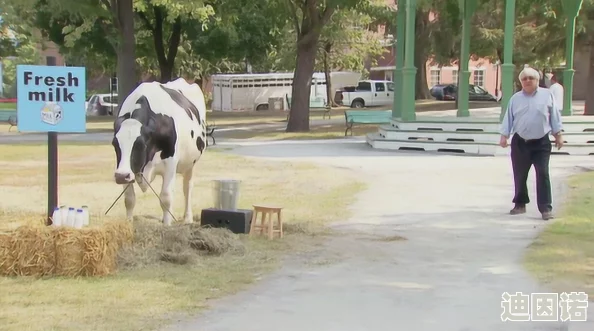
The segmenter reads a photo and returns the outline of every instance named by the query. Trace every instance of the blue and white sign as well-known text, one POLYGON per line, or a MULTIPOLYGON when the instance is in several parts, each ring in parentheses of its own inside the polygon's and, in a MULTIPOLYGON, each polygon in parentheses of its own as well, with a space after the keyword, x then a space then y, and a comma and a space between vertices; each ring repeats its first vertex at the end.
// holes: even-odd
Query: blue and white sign
POLYGON ((85 107, 86 93, 85 67, 48 66, 36 65, 17 65, 17 114, 18 122, 17 127, 19 132, 86 132, 86 111, 85 107))

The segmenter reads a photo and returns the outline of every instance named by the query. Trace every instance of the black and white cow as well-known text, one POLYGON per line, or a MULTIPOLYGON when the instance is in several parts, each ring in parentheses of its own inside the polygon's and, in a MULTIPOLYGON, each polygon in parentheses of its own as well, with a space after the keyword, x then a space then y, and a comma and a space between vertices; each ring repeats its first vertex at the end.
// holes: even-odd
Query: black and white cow
MULTIPOLYGON (((198 84, 189 84, 182 78, 163 84, 156 82, 141 83, 122 103, 120 112, 114 123, 114 137, 112 143, 116 152, 117 168, 114 175, 116 184, 137 183, 144 193, 148 189, 147 180, 150 184, 158 174, 162 176, 163 182, 160 194, 163 213, 162 220, 164 225, 171 225, 172 218, 169 212, 172 208, 173 194, 176 174, 183 174, 183 189, 185 197, 185 207, 184 222, 189 223, 193 221, 191 202, 194 166, 206 149, 206 126, 205 122, 206 110, 204 96, 198 84)), ((132 220, 136 197, 133 184, 125 192, 125 203, 128 220, 132 220)))

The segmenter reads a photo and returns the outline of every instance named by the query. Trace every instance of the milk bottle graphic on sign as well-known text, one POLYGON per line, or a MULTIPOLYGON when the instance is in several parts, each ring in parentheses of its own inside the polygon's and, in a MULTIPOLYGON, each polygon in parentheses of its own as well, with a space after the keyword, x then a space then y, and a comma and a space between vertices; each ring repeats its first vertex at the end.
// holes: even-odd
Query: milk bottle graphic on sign
POLYGON ((57 125, 63 118, 63 111, 61 106, 55 102, 46 102, 41 110, 41 118, 42 122, 52 125, 57 125))

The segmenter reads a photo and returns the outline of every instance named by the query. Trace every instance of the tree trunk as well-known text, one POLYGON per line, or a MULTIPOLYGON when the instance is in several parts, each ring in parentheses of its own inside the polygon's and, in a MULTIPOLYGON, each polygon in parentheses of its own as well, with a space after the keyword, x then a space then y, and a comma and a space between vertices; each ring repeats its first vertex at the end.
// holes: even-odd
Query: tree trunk
POLYGON ((307 43, 297 43, 297 50, 296 65, 292 89, 291 107, 286 132, 309 132, 309 111, 311 84, 317 52, 318 38, 313 38, 307 43))
MULTIPOLYGON (((587 86, 591 91, 594 87, 594 43, 591 43, 590 46, 589 72, 587 86)), ((585 105, 584 115, 594 115, 594 93, 587 93, 585 105)))
POLYGON ((167 53, 166 51, 164 38, 164 22, 168 12, 163 7, 153 6, 154 19, 155 21, 153 25, 148 17, 143 12, 139 12, 138 15, 148 30, 152 32, 156 55, 160 71, 160 76, 159 80, 162 84, 172 80, 175 60, 181 40, 182 24, 181 17, 178 16, 175 20, 172 26, 172 31, 167 42, 167 53))
MULTIPOLYGON (((118 43, 117 56, 118 95, 119 103, 122 104, 124 99, 135 89, 137 77, 136 73, 135 50, 135 42, 134 19, 133 4, 132 0, 118 0, 112 2, 112 6, 116 6, 117 20, 118 31, 120 35, 120 42, 118 43)), ((119 106, 118 108, 118 116, 119 114, 119 106)))
POLYGON ((332 42, 326 42, 324 45, 323 64, 326 82, 327 104, 327 106, 331 108, 334 107, 338 107, 334 100, 331 77, 330 73, 329 56, 332 46, 332 42))
POLYGON ((414 64, 417 69, 415 81, 415 100, 421 100, 430 98, 430 96, 427 78, 426 65, 428 59, 424 50, 419 51, 415 51, 414 64))
POLYGON ((415 15, 415 42, 414 65, 417 69, 415 80, 415 100, 429 99, 430 97, 426 71, 426 66, 428 59, 428 53, 430 43, 429 26, 429 12, 417 8, 415 15))

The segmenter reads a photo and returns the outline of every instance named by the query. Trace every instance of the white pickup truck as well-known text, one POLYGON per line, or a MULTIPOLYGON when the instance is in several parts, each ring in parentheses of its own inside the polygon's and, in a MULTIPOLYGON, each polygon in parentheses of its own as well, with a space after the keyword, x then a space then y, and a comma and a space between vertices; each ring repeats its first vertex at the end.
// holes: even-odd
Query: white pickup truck
POLYGON ((372 106, 392 106, 394 95, 394 84, 392 81, 382 80, 364 80, 358 82, 358 86, 350 88, 346 87, 339 91, 336 91, 335 98, 335 102, 341 105, 348 106, 352 108, 360 108, 372 106))

